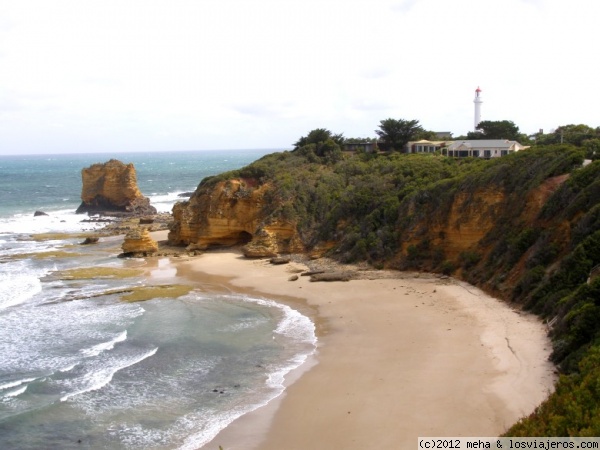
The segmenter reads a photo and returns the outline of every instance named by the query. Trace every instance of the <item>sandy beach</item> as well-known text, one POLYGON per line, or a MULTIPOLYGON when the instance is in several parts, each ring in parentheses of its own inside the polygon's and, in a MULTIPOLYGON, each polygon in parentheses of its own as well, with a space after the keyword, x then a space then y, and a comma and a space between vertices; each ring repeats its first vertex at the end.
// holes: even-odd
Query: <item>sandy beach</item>
POLYGON ((173 260, 179 276, 221 284, 225 288, 282 301, 311 316, 316 325, 319 342, 315 357, 286 379, 288 386, 284 394, 266 406, 236 420, 203 449, 239 449, 381 449, 414 448, 418 436, 497 436, 521 417, 530 413, 551 392, 555 378, 553 366, 547 361, 551 348, 544 325, 534 317, 518 311, 471 286, 455 280, 420 274, 388 274, 391 278, 362 279, 345 282, 310 282, 308 276, 289 281, 292 274, 307 268, 300 262, 274 266, 267 260, 247 260, 234 251, 220 251, 191 259, 173 260))

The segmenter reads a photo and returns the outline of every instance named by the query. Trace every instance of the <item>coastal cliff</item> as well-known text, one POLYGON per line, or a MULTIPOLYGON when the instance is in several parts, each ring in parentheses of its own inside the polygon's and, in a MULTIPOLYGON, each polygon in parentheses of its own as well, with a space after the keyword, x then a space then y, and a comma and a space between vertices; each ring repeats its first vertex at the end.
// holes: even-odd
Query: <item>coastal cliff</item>
POLYGON ((272 190, 270 184, 258 185, 255 179, 230 179, 221 181, 213 185, 205 185, 200 187, 187 202, 179 203, 173 208, 174 223, 167 239, 173 245, 187 245, 192 249, 204 250, 211 247, 245 244, 244 253, 250 257, 273 256, 279 253, 301 252, 305 249, 297 235, 295 223, 269 218, 270 200, 266 194, 272 190))
POLYGON ((269 155, 242 169, 203 180, 190 200, 174 207, 174 220, 169 237, 169 243, 207 248, 216 245, 243 245, 249 257, 298 252, 329 256, 344 262, 368 262, 374 267, 442 273, 463 279, 515 305, 538 314, 547 324, 553 343, 552 360, 564 373, 555 393, 533 416, 513 428, 509 433, 542 436, 549 432, 561 435, 589 431, 600 414, 600 396, 591 387, 600 377, 600 311, 600 277, 594 276, 600 263, 600 161, 583 167, 584 150, 566 144, 534 148, 491 161, 472 159, 456 160, 435 155, 361 154, 344 155, 320 153, 308 145, 294 151, 269 155), (578 398, 577 411, 594 411, 589 415, 573 416, 571 398, 578 398))
POLYGON ((82 191, 81 196, 82 202, 75 213, 106 214, 120 213, 141 215, 146 214, 156 214, 156 209, 150 205, 150 201, 138 190, 136 172, 133 164, 126 164, 114 159, 104 163, 98 163, 82 170, 82 191))

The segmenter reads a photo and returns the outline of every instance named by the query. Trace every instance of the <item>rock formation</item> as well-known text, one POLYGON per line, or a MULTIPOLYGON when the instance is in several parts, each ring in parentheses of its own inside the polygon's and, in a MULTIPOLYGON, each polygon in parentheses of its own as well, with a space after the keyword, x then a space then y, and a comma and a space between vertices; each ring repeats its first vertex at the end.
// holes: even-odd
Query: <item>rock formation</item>
MULTIPOLYGON (((252 179, 231 179, 209 183, 203 183, 189 201, 176 204, 173 210, 174 221, 170 228, 169 241, 170 245, 188 245, 190 249, 206 249, 213 246, 230 246, 243 244, 242 250, 246 257, 271 257, 281 254, 306 252, 307 248, 300 239, 296 224, 273 216, 272 212, 279 206, 270 183, 259 184, 252 179)), ((424 207, 411 203, 403 214, 412 218, 402 233, 402 243, 399 258, 405 257, 410 246, 420 247, 424 241, 442 253, 447 260, 458 261, 465 252, 476 252, 481 255, 491 250, 490 245, 482 244, 486 235, 502 221, 507 211, 511 211, 512 199, 508 197, 502 189, 481 188, 475 190, 457 192, 444 208, 433 209, 425 214, 415 214, 424 207)), ((564 174, 547 180, 528 194, 522 225, 531 226, 549 196, 568 178, 564 174)), ((336 242, 319 242, 310 249, 311 254, 320 254, 335 246, 336 242)))
POLYGON ((117 160, 113 159, 105 163, 98 163, 82 170, 82 203, 77 210, 76 213, 101 214, 114 214, 114 213, 139 215, 156 213, 156 209, 150 205, 150 201, 138 190, 135 167, 131 163, 126 165, 117 160))
MULTIPOLYGON (((441 250, 448 260, 458 261, 462 253, 470 251, 488 252, 492 249, 492 245, 484 243, 487 234, 497 226, 511 209, 511 201, 504 192, 492 189, 476 189, 470 192, 460 192, 456 194, 446 210, 428 210, 426 215, 410 223, 404 231, 402 250, 405 255, 410 246, 417 246, 426 241, 430 247, 441 250)), ((537 227, 542 226, 535 221, 549 197, 564 181, 568 179, 568 175, 561 175, 546 180, 538 187, 531 190, 525 198, 525 207, 520 217, 522 226, 537 227)), ((407 214, 414 214, 417 207, 412 204, 407 214)))
POLYGON ((146 256, 158 252, 158 244, 150 235, 149 231, 145 228, 141 228, 133 229, 126 234, 122 247, 123 253, 126 256, 146 256))
POLYGON ((271 209, 266 194, 270 188, 268 184, 259 185, 252 179, 233 179, 201 186, 188 201, 177 203, 173 209, 174 222, 171 228, 168 239, 170 245, 187 245, 192 249, 202 250, 216 246, 229 246, 245 244, 243 249, 246 256, 253 257, 274 256, 280 253, 289 253, 305 251, 297 233, 296 224, 269 217, 271 209))

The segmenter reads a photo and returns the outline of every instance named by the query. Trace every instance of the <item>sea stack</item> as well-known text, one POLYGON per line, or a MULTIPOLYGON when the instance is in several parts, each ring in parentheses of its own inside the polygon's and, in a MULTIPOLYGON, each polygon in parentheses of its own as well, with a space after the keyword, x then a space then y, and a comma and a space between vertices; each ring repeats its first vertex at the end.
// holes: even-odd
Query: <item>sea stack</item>
POLYGON ((123 256, 129 256, 140 257, 152 255, 158 251, 158 244, 151 236, 149 232, 146 228, 142 227, 129 231, 126 235, 123 244, 122 243, 123 256))
POLYGON ((82 170, 82 192, 81 196, 82 202, 76 213, 119 215, 137 215, 156 214, 156 209, 150 205, 149 199, 141 194, 138 188, 135 168, 132 163, 126 164, 114 159, 104 163, 98 163, 82 170))

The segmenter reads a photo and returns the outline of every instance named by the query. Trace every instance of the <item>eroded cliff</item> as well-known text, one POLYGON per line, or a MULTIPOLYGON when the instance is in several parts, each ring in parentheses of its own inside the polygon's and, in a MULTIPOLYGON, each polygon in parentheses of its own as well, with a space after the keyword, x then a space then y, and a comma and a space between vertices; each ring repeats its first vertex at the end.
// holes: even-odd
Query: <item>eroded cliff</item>
POLYGON ((76 213, 115 213, 142 214, 156 214, 156 209, 150 205, 149 199, 142 195, 137 185, 137 176, 133 164, 126 164, 114 159, 104 163, 98 163, 82 170, 82 191, 81 196, 82 202, 76 213))
POLYGON ((191 249, 206 249, 210 247, 244 245, 245 254, 252 257, 271 256, 281 253, 301 252, 305 249, 297 235, 295 223, 288 221, 271 218, 271 210, 274 206, 265 194, 272 190, 272 184, 257 185, 256 180, 246 179, 229 179, 212 185, 200 187, 188 201, 179 203, 173 208, 174 222, 167 239, 171 245, 186 245, 191 249))

